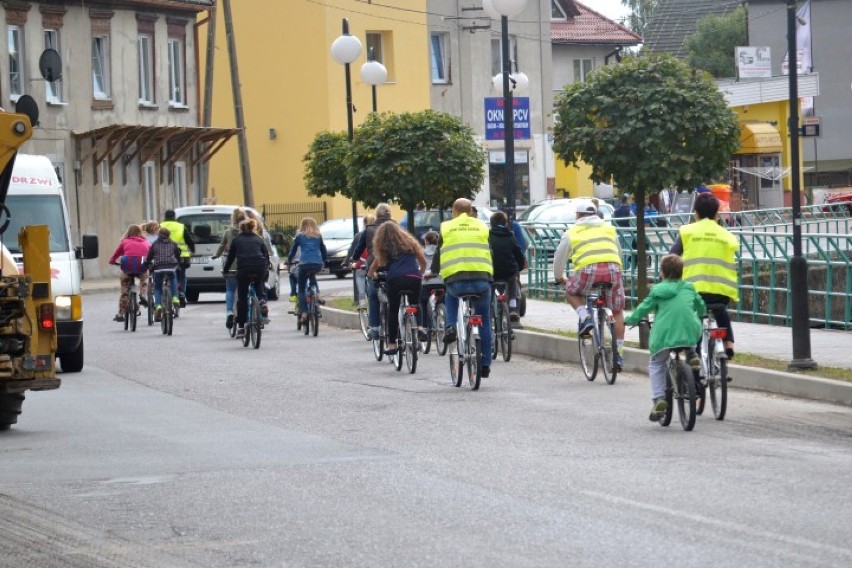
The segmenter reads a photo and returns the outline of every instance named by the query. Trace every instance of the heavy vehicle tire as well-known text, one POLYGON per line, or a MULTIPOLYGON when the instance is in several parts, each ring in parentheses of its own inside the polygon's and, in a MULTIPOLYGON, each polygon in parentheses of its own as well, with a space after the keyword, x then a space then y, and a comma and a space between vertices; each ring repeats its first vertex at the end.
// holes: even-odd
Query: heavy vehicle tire
POLYGON ((7 430, 14 424, 17 423, 17 420, 22 411, 22 407, 25 397, 24 393, 0 393, 0 431, 7 430))
POLYGON ((64 373, 76 373, 82 371, 84 364, 84 339, 81 338, 78 348, 73 352, 65 353, 60 356, 60 364, 61 368, 64 373))

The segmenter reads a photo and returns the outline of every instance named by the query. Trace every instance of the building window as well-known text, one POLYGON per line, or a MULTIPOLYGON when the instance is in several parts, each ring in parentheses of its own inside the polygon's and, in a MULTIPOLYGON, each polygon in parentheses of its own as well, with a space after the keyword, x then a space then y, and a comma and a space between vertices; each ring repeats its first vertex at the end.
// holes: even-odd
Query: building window
MULTIPOLYGON (((51 83, 46 81, 45 84, 47 102, 52 103, 59 103, 63 101, 62 86, 61 79, 51 83)), ((45 49, 52 49, 61 54, 60 43, 59 30, 51 29, 44 29, 44 36, 45 49)))
POLYGON ((366 33, 366 50, 365 54, 369 57, 370 50, 372 50, 374 60, 378 61, 386 67, 388 74, 387 82, 393 81, 394 72, 393 65, 393 43, 391 31, 375 31, 366 33))
POLYGON ((149 35, 139 35, 137 39, 138 54, 139 90, 139 103, 145 105, 151 105, 155 103, 154 94, 154 76, 153 53, 153 37, 149 35))
POLYGON ((587 76, 593 69, 593 59, 573 59, 574 75, 574 82, 585 82, 587 76))
POLYGON ((99 35, 92 38, 92 73, 94 98, 100 100, 110 100, 110 79, 109 72, 110 66, 109 37, 104 35, 99 35))
POLYGON ((142 167, 142 181, 145 203, 145 218, 149 220, 154 220, 159 218, 158 210, 157 187, 156 170, 154 162, 146 162, 142 167))
POLYGON ((169 71, 169 103, 173 106, 186 106, 184 67, 184 44, 182 39, 178 38, 169 38, 168 43, 169 71))
POLYGON ((101 162, 101 177, 102 187, 105 189, 111 187, 111 170, 109 157, 107 156, 101 162))
MULTIPOLYGON (((492 38, 491 44, 492 56, 492 76, 502 73, 503 66, 502 53, 502 42, 501 38, 492 38)), ((514 72, 518 71, 517 58, 517 40, 516 36, 509 36, 509 46, 510 68, 510 72, 514 72)))
POLYGON ((173 204, 175 208, 186 206, 187 202, 186 179, 186 165, 182 162, 178 162, 173 167, 173 204))
POLYGON ((366 53, 369 54, 371 48, 373 51, 373 59, 381 63, 384 63, 383 45, 383 38, 381 32, 367 32, 366 37, 366 53))
POLYGON ((431 76, 433 84, 445 84, 450 82, 450 72, 448 42, 448 33, 433 33, 431 36, 431 76))
POLYGON ((23 30, 18 25, 9 25, 7 35, 9 55, 9 70, 10 92, 11 99, 14 101, 19 97, 24 94, 25 80, 24 71, 23 30))

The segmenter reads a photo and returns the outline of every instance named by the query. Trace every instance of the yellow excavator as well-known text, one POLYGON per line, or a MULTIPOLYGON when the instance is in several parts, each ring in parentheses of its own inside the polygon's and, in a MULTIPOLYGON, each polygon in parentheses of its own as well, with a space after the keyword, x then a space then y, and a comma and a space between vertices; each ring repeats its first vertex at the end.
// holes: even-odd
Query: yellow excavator
MULTIPOLYGON (((16 423, 22 409, 26 390, 47 390, 59 388, 60 380, 56 375, 56 357, 57 339, 54 304, 52 298, 48 226, 43 225, 23 227, 18 237, 23 255, 22 269, 4 247, 0 267, 0 430, 6 430, 16 423)), ((0 242, 14 212, 9 210, 5 203, 17 151, 32 135, 32 115, 0 111, 0 203, 0 242)))

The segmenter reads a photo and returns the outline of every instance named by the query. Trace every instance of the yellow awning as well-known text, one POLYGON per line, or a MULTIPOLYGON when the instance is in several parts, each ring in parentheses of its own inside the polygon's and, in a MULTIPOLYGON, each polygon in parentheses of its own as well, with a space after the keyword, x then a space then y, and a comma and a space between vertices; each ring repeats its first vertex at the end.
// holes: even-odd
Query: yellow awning
POLYGON ((754 123, 741 123, 740 145, 739 154, 755 154, 778 153, 782 152, 782 139, 780 133, 773 125, 763 122, 756 122, 754 123))

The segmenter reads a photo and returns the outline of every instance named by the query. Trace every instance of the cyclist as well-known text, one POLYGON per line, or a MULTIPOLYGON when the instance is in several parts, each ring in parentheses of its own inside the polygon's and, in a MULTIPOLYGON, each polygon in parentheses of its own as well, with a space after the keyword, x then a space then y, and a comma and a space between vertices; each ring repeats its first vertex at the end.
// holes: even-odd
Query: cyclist
MULTIPOLYGON (((181 251, 178 245, 171 239, 170 231, 167 227, 161 226, 158 233, 158 238, 151 246, 147 255, 147 262, 148 268, 154 275, 155 321, 160 321, 162 316, 162 289, 164 277, 170 277, 172 295, 178 290, 176 270, 179 265, 181 251)), ((179 297, 174 295, 171 299, 173 304, 179 305, 179 297)))
POLYGON ((576 222, 568 228, 557 249, 554 258, 553 272, 557 283, 566 282, 564 275, 566 263, 569 257, 574 270, 568 279, 565 289, 568 303, 575 309, 579 318, 579 335, 587 335, 594 326, 593 318, 586 305, 585 297, 592 292, 595 283, 608 283, 612 286, 601 291, 601 296, 613 313, 617 343, 616 366, 623 369, 624 313, 625 299, 622 278, 622 256, 615 229, 611 224, 598 217, 597 209, 592 201, 585 199, 579 199, 576 206, 576 222))
MULTIPOLYGON (((386 281, 388 300, 388 342, 398 337, 399 325, 397 315, 401 301, 401 290, 412 290, 410 300, 419 299, 422 280, 422 273, 426 268, 426 260, 420 245, 415 238, 406 232, 395 223, 385 223, 376 231, 373 241, 374 259, 366 275, 372 279, 376 278, 377 270, 384 270, 387 274, 386 281)), ((397 355, 399 345, 394 345, 384 352, 388 355, 397 355)), ((417 317, 418 327, 420 326, 421 318, 418 310, 417 317)))
POLYGON ((327 260, 327 250, 322 238, 321 233, 315 220, 310 217, 304 217, 301 222, 299 233, 294 240, 288 255, 288 262, 292 263, 298 251, 300 255, 297 288, 300 317, 302 323, 306 323, 307 319, 306 285, 309 277, 322 269, 327 260))
POLYGON ((688 359, 698 359, 693 346, 703 333, 700 318, 706 311, 704 303, 690 282, 682 280, 684 262, 678 255, 669 254, 663 257, 660 262, 661 282, 653 286, 649 294, 625 320, 628 325, 635 325, 650 313, 655 313, 654 323, 650 333, 650 357, 648 369, 651 385, 652 407, 648 420, 659 421, 668 409, 665 394, 667 385, 666 376, 666 367, 671 349, 678 347, 689 347, 688 359))
POLYGON ((491 252, 488 244, 489 230, 485 224, 472 215, 472 202, 462 197, 454 202, 452 209, 452 219, 441 224, 441 228, 438 248, 433 259, 431 271, 441 275, 445 283, 446 329, 444 343, 451 343, 457 339, 456 325, 457 321, 459 298, 468 294, 478 294, 479 298, 474 301, 474 311, 483 319, 480 331, 482 357, 481 362, 481 377, 489 377, 492 352, 491 303, 493 267, 491 252))
MULTIPOLYGON (((361 256, 362 252, 366 249, 368 253, 365 266, 369 270, 373 260, 373 242, 374 234, 381 224, 388 222, 396 222, 391 219, 391 207, 386 203, 379 203, 375 210, 375 222, 367 226, 362 232, 357 245, 351 254, 351 258, 357 258, 361 256)), ((370 328, 370 338, 377 336, 380 332, 380 308, 379 301, 375 284, 372 279, 367 279, 366 283, 368 306, 368 316, 370 328)))
POLYGON ((195 244, 192 239, 190 231, 187 231, 185 225, 176 220, 176 216, 175 211, 170 209, 166 211, 164 215, 165 219, 159 226, 169 229, 172 240, 180 247, 180 254, 178 271, 179 273, 179 298, 181 307, 185 306, 185 293, 187 281, 186 270, 190 265, 190 260, 191 254, 195 252, 195 244))
MULTIPOLYGON (((238 207, 233 210, 231 216, 231 226, 226 230, 220 243, 211 258, 215 259, 228 254, 232 242, 240 233, 239 224, 247 218, 244 209, 238 207)), ((235 295, 237 284, 235 275, 228 272, 225 276, 226 290, 225 294, 226 304, 226 328, 231 329, 234 324, 234 309, 235 295)), ((234 268, 237 271, 238 263, 235 259, 234 268)))
POLYGON ((520 318, 518 313, 517 300, 520 295, 518 288, 518 275, 526 265, 526 260, 523 252, 511 229, 506 214, 498 210, 490 218, 489 244, 493 258, 494 280, 507 282, 507 294, 509 298, 510 321, 518 322, 520 318))
POLYGON ((366 277, 366 269, 365 264, 368 253, 366 247, 356 259, 353 256, 354 251, 357 246, 361 236, 369 225, 375 222, 375 216, 368 214, 363 216, 363 225, 364 229, 355 235, 348 251, 347 256, 347 263, 353 271, 353 277, 356 281, 358 292, 358 304, 359 308, 363 308, 367 306, 366 277))
POLYGON ((418 331, 418 336, 420 340, 425 342, 427 339, 427 332, 431 331, 431 322, 426 317, 428 313, 427 306, 432 290, 437 289, 443 289, 444 285, 443 280, 439 274, 435 274, 428 268, 432 266, 433 259, 438 247, 439 237, 439 232, 429 230, 423 236, 424 247, 423 252, 428 266, 423 275, 419 305, 421 317, 420 322, 421 325, 418 331))
POLYGON ((244 219, 239 226, 240 233, 231 241, 223 268, 223 273, 227 274, 232 265, 236 266, 236 279, 237 307, 236 322, 238 326, 236 338, 244 337, 248 311, 248 286, 252 282, 261 306, 261 313, 266 303, 266 297, 263 284, 270 260, 268 251, 262 238, 256 234, 257 224, 253 219, 244 219))
POLYGON ((109 260, 109 264, 115 264, 119 258, 124 257, 121 265, 122 269, 120 284, 121 288, 119 302, 119 310, 113 321, 123 322, 129 303, 129 290, 135 278, 140 278, 140 286, 139 303, 147 307, 147 278, 145 274, 144 260, 147 256, 150 246, 147 240, 143 235, 142 229, 139 225, 131 224, 109 260))
MULTIPOLYGON (((739 301, 738 273, 735 256, 740 246, 737 238, 718 223, 717 218, 719 207, 719 201, 712 193, 702 192, 695 197, 694 214, 696 222, 681 226, 679 230, 679 235, 669 252, 683 257, 684 261, 683 279, 692 282, 706 304, 726 304, 739 301)), ((724 344, 728 359, 734 359, 734 335, 727 309, 714 309, 714 316, 719 328, 727 329, 724 344)))

